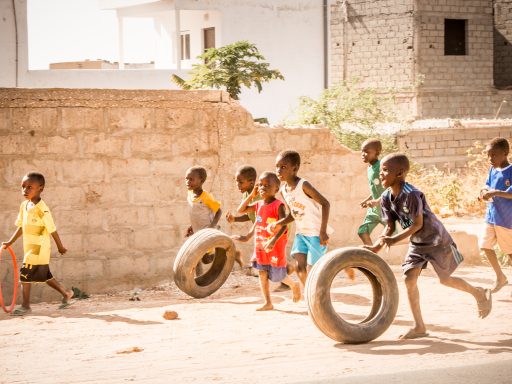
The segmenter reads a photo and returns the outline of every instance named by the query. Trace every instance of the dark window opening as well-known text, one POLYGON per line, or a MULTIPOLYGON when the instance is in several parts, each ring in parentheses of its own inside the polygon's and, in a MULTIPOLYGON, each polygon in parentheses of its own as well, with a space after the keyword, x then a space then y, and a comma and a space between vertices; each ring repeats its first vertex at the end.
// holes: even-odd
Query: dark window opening
POLYGON ((467 46, 466 42, 467 30, 467 20, 463 19, 445 19, 445 55, 467 55, 467 46))
POLYGON ((215 48, 215 29, 216 28, 213 27, 209 28, 203 29, 203 38, 204 50, 206 50, 210 48, 215 48))

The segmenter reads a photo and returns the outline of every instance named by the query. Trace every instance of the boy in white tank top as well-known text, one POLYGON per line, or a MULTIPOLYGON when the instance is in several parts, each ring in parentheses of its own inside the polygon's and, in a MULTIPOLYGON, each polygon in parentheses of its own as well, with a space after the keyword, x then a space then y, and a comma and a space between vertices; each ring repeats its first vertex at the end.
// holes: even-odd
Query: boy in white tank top
POLYGON ((328 225, 330 202, 307 181, 297 176, 300 165, 300 154, 294 151, 283 151, 276 157, 276 173, 279 179, 283 182, 280 191, 289 209, 289 214, 284 218, 274 223, 273 227, 287 224, 295 220, 296 228, 296 233, 291 253, 297 261, 297 273, 302 284, 305 285, 308 272, 312 267, 326 251, 329 238, 329 234, 334 231, 328 225))

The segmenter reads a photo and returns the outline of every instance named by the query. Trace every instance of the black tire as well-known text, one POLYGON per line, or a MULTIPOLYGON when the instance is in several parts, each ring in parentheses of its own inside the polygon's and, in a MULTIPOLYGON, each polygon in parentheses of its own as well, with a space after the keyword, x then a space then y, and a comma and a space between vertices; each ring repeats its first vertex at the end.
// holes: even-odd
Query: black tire
POLYGON ((203 298, 212 294, 220 288, 224 283, 232 270, 234 262, 236 249, 232 239, 227 235, 216 229, 203 229, 189 237, 180 249, 175 259, 173 268, 174 280, 179 289, 191 296, 195 298, 203 298), (196 267, 201 261, 204 255, 211 249, 215 249, 215 258, 203 275, 196 276, 196 267))
POLYGON ((336 249, 327 253, 316 263, 310 272, 306 283, 305 292, 309 314, 316 326, 326 335, 336 341, 351 344, 364 343, 375 339, 388 329, 395 317, 398 307, 399 298, 397 282, 392 271, 385 261, 373 252, 360 248, 353 247, 336 249), (335 310, 332 304, 330 292, 334 278, 345 268, 356 268, 366 275, 372 286, 373 296, 372 308, 369 315, 359 324, 350 323, 344 320, 335 310))

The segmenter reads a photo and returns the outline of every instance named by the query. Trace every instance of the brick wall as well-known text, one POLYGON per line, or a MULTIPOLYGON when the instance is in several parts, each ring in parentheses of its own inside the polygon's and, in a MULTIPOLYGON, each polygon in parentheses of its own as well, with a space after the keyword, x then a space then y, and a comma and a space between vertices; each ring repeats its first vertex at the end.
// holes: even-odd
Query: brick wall
POLYGON ((492 122, 466 121, 452 121, 448 123, 443 127, 437 127, 409 130, 400 133, 397 138, 400 151, 407 153, 415 161, 428 166, 432 165, 441 168, 463 168, 467 166, 467 150, 472 147, 477 141, 483 144, 498 136, 506 138, 512 142, 512 120, 499 122, 497 121, 492 122))
POLYGON ((498 87, 512 87, 512 0, 495 0, 495 18, 494 41, 494 84, 498 87))
MULTIPOLYGON (((49 90, 0 89, 0 173, 2 181, 0 188, 0 239, 8 239, 14 230, 14 223, 21 200, 20 182, 23 175, 32 170, 44 173, 48 181, 43 196, 52 210, 59 233, 69 252, 63 256, 58 255, 54 246, 52 254, 52 269, 56 277, 68 286, 75 285, 88 292, 100 292, 152 285, 171 279, 173 259, 183 241, 183 234, 189 224, 184 177, 187 167, 198 164, 205 166, 209 174, 205 187, 223 202, 224 211, 237 209, 240 197, 234 182, 234 172, 239 166, 247 163, 255 165, 258 171, 273 170, 275 155, 282 149, 297 149, 303 156, 301 175, 309 179, 332 202, 331 224, 336 230, 331 246, 358 244, 356 229, 365 212, 357 204, 367 193, 365 167, 358 155, 340 146, 326 129, 282 128, 254 125, 251 115, 220 91, 49 90)), ((35 286, 34 299, 57 298, 50 288, 35 286)), ((230 226, 222 219, 222 228, 228 232, 243 233, 249 226, 230 226)), ((22 243, 20 239, 14 246, 18 257, 22 258, 22 243)), ((242 247, 247 258, 252 246, 242 247)))
POLYGON ((414 81, 413 66, 414 62, 413 47, 413 35, 412 0, 386 0, 370 1, 357 0, 345 2, 337 2, 331 6, 330 12, 331 48, 331 58, 330 83, 337 83, 344 80, 358 79, 362 86, 385 88, 393 87, 398 88, 406 88, 411 86, 414 81))

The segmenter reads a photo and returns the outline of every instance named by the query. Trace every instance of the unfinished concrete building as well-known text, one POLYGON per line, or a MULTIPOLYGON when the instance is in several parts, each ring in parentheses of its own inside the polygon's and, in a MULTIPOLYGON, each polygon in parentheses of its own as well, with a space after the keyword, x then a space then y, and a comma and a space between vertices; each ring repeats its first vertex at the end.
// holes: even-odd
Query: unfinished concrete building
POLYGON ((361 86, 372 87, 385 91, 392 89, 402 110, 415 119, 476 117, 494 118, 501 106, 500 117, 512 117, 512 0, 343 0, 331 5, 330 31, 331 35, 331 57, 330 84, 357 79, 361 86))

